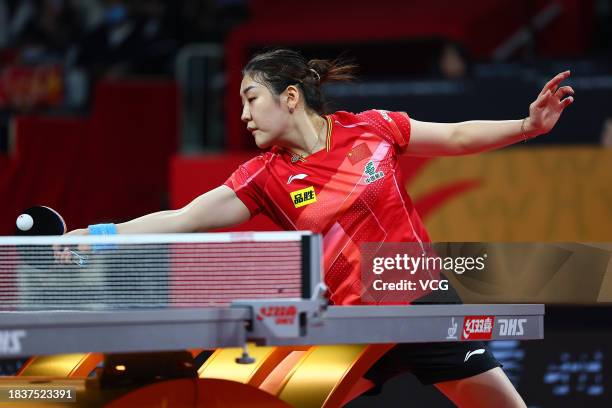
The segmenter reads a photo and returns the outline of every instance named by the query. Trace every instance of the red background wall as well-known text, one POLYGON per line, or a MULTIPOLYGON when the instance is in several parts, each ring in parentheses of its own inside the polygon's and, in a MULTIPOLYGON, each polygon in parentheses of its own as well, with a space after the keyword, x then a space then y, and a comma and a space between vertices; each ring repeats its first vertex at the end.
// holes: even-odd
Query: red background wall
POLYGON ((16 218, 23 209, 39 204, 51 206, 64 215, 69 229, 107 220, 120 221, 160 209, 167 204, 169 158, 178 148, 178 89, 172 82, 103 82, 96 87, 90 116, 82 118, 65 118, 22 116, 14 119, 10 150, 7 156, 0 156, 0 234, 6 235, 14 233, 16 218))

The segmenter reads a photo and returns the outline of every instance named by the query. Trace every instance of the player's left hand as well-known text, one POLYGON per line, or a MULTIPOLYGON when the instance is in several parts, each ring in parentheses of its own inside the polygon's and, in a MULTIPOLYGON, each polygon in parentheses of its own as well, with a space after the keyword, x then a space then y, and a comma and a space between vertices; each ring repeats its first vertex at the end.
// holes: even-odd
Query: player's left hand
POLYGON ((526 120, 525 127, 525 132, 532 137, 549 132, 555 125, 564 109, 574 102, 574 90, 569 86, 559 86, 561 82, 570 76, 570 71, 566 71, 558 74, 545 85, 535 101, 529 106, 529 116, 526 120))

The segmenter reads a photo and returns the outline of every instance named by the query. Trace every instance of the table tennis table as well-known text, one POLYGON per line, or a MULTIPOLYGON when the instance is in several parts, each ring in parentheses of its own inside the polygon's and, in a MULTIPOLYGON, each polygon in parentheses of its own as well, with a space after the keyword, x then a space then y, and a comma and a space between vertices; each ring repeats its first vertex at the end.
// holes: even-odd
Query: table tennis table
MULTIPOLYGON (((224 363, 222 371, 242 372, 240 366, 254 366, 249 377, 242 382, 276 396, 279 404, 288 403, 295 406, 341 406, 357 382, 357 377, 394 343, 542 339, 544 335, 544 306, 537 304, 436 304, 381 306, 329 306, 324 297, 325 288, 321 282, 321 236, 308 233, 279 233, 265 236, 233 234, 195 234, 163 237, 166 244, 181 243, 181 248, 164 248, 163 262, 153 256, 152 268, 144 272, 150 282, 155 282, 155 299, 163 297, 163 307, 149 299, 144 307, 123 296, 123 303, 67 304, 66 294, 59 292, 55 298, 45 291, 45 304, 32 302, 33 296, 40 293, 29 284, 15 285, 14 291, 22 291, 26 303, 17 301, 18 296, 0 296, 0 345, 0 358, 104 353, 99 362, 117 353, 124 354, 179 350, 216 350, 213 355, 226 355, 231 350, 231 359, 224 363), (174 287, 184 288, 159 270, 171 268, 175 275, 202 268, 191 252, 184 254, 185 243, 209 242, 209 238, 226 244, 260 240, 267 246, 270 242, 293 241, 300 252, 298 267, 287 266, 300 277, 299 292, 291 281, 286 290, 276 289, 280 281, 270 283, 281 297, 268 297, 269 288, 259 292, 249 288, 232 299, 215 300, 215 305, 185 303, 184 299, 194 299, 191 291, 188 298, 177 296, 174 287), (325 363, 343 355, 344 371, 323 391, 307 391, 310 383, 300 378, 300 369, 307 370, 304 361, 287 369, 291 355, 305 351, 301 358, 314 358, 326 350, 331 353, 317 363, 322 372, 334 370, 325 363), (283 386, 271 392, 273 380, 279 371, 284 373, 283 386), (304 392, 324 396, 305 404, 304 392), (290 393, 292 381, 300 383, 293 388, 301 390, 290 393)), ((129 237, 115 236, 111 243, 107 237, 64 237, 63 245, 82 243, 101 246, 107 250, 112 247, 113 257, 122 256, 114 246, 137 242, 141 246, 157 243, 158 237, 129 237)), ((35 276, 46 273, 55 276, 61 286, 69 273, 92 276, 81 289, 70 286, 68 292, 91 291, 91 286, 100 284, 100 271, 93 261, 88 270, 72 266, 66 271, 36 269, 27 276, 35 276)), ((27 245, 41 251, 52 243, 57 244, 57 238, 39 237, 23 241, 0 236, 0 247, 27 245)), ((13 265, 1 271, 5 276, 18 269, 19 257, 9 250, 0 253, 0 262, 13 265)), ((114 294, 113 278, 106 277, 101 292, 114 294)), ((209 374, 208 380, 233 379, 233 374, 209 374)), ((24 384, 28 377, 15 377, 9 384, 24 384)), ((262 256, 258 256, 245 262, 255 269, 254 262, 262 262, 262 256)), ((199 379, 207 378, 205 370, 199 369, 199 379)), ((126 258, 134 256, 134 247, 129 248, 126 258)), ((161 252, 147 247, 142 253, 161 252)), ((193 278, 183 274, 179 283, 193 278)), ((136 268, 140 265, 127 264, 127 268, 136 268)), ((124 399, 122 405, 107 406, 130 406, 124 399)), ((207 251, 199 247, 198 254, 207 251)), ((101 261, 108 270, 109 264, 101 261)))
POLYGON ((240 347, 249 342, 267 346, 428 342, 467 341, 472 340, 464 330, 466 320, 473 316, 483 320, 488 318, 493 323, 486 338, 490 340, 514 340, 543 339, 544 305, 517 304, 511 305, 429 305, 407 306, 329 306, 322 310, 312 307, 314 302, 305 300, 239 301, 227 308, 172 310, 161 309, 120 311, 53 311, 31 312, 0 312, 0 356, 26 356, 47 354, 86 352, 128 352, 201 348, 240 347), (263 307, 273 307, 279 310, 296 310, 289 325, 285 316, 282 325, 274 324, 274 318, 256 319, 257 310, 263 307), (110 337, 108 333, 121 333, 110 337))

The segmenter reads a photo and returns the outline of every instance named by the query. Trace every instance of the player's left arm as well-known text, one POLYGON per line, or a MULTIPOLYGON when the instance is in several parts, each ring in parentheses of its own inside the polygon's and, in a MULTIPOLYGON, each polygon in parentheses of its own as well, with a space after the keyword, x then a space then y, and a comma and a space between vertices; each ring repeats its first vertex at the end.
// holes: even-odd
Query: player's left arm
POLYGON ((572 103, 574 91, 570 86, 559 86, 559 84, 571 74, 568 70, 557 75, 546 84, 536 99, 529 107, 529 116, 521 120, 491 121, 471 121, 455 123, 438 123, 426 122, 410 119, 411 130, 409 143, 403 150, 404 154, 416 156, 448 156, 470 154, 496 149, 547 133, 554 127, 564 109, 572 103))

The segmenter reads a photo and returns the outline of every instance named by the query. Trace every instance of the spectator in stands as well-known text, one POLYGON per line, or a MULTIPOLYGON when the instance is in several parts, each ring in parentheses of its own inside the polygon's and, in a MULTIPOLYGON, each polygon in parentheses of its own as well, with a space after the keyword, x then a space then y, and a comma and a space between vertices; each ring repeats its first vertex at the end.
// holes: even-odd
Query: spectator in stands
POLYGON ((82 41, 78 51, 77 64, 89 70, 94 79, 101 76, 124 76, 134 74, 161 74, 167 72, 176 44, 168 38, 164 32, 161 22, 165 9, 164 3, 159 0, 144 3, 135 1, 131 2, 119 0, 107 0, 102 23, 82 41))
POLYGON ((19 1, 15 0, 0 0, 0 49, 9 47, 14 45, 15 40, 23 30, 25 26, 35 13, 34 1, 28 0, 19 1))
POLYGON ((441 48, 434 68, 434 75, 441 78, 454 80, 463 78, 467 76, 469 71, 469 65, 467 55, 464 49, 460 44, 453 42, 445 42, 441 48))
POLYGON ((19 60, 28 63, 62 62, 67 50, 81 34, 81 27, 77 14, 68 1, 62 0, 39 0, 27 3, 30 6, 26 9, 17 9, 26 15, 22 18, 26 21, 21 24, 23 28, 16 40, 16 44, 19 49, 19 60))

